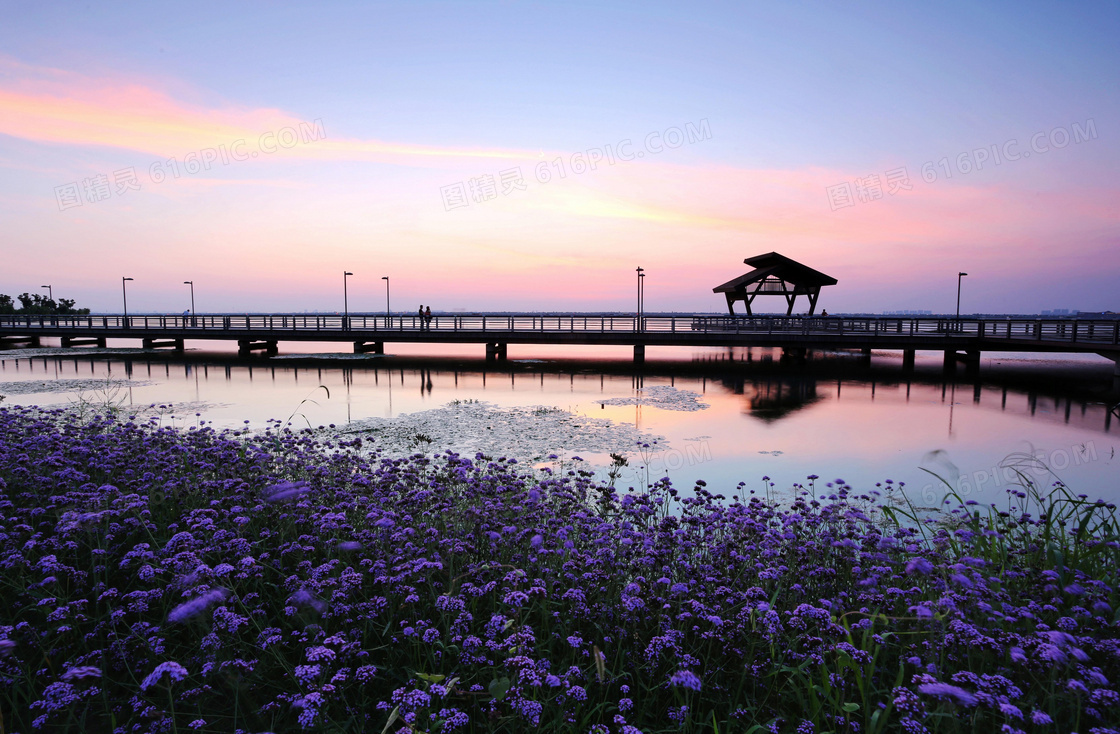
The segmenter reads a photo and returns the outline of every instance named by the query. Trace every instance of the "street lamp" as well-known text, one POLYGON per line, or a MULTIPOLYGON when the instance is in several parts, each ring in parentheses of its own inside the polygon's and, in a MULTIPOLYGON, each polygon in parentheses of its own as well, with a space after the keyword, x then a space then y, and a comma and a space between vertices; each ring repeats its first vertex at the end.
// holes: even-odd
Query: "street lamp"
POLYGON ((644 279, 647 275, 643 272, 639 274, 640 309, 643 316, 645 312, 644 305, 644 279))
POLYGON ((640 327, 642 307, 642 274, 644 269, 640 266, 636 269, 637 275, 637 311, 638 323, 640 327))
POLYGON ((129 277, 122 277, 122 290, 123 306, 124 324, 124 328, 128 328, 127 298, 126 281, 131 281, 135 279, 129 277))
POLYGON ((48 299, 53 302, 53 291, 51 285, 43 285, 39 287, 48 289, 48 299))
POLYGON ((193 284, 193 280, 189 281, 185 281, 182 283, 190 285, 191 299, 191 313, 192 317, 196 314, 193 284))
POLYGON ((961 279, 969 274, 963 272, 958 272, 958 288, 957 295, 956 318, 959 323, 960 313, 960 303, 961 283, 961 279))
POLYGON ((386 288, 386 315, 387 319, 386 324, 386 328, 389 328, 390 310, 390 303, 389 276, 382 276, 382 278, 385 282, 386 288))
POLYGON ((353 275, 353 272, 344 271, 344 314, 345 318, 344 323, 344 328, 348 328, 348 304, 347 281, 347 277, 353 275))

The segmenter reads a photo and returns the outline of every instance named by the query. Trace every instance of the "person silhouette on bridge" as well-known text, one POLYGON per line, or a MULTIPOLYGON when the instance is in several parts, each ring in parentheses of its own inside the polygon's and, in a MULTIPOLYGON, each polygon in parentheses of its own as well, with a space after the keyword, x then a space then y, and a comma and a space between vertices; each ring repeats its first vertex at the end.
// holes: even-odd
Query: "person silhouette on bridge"
POLYGON ((426 329, 430 330, 431 326, 432 314, 430 306, 427 306, 424 313, 425 325, 426 329))
POLYGON ((420 321, 420 327, 423 331, 425 327, 425 321, 424 306, 421 304, 418 310, 418 314, 420 321))

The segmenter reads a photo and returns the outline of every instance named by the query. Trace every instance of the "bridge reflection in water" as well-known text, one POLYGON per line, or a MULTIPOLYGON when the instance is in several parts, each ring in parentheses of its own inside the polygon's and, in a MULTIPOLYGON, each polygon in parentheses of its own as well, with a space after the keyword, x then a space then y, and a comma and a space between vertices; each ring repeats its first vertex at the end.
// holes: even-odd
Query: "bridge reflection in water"
MULTIPOLYGON (((764 423, 776 423, 825 401, 889 401, 910 403, 912 390, 922 393, 918 400, 954 406, 964 399, 981 408, 1107 434, 1120 419, 1117 394, 1107 388, 1107 375, 1092 385, 1076 374, 1057 380, 1048 374, 986 372, 981 375, 946 375, 935 369, 908 371, 897 364, 869 368, 860 357, 831 354, 805 360, 780 360, 778 350, 765 349, 703 354, 682 362, 648 362, 639 369, 625 362, 582 362, 492 361, 415 357, 389 357, 355 363, 345 355, 307 360, 242 360, 211 354, 138 353, 136 357, 85 350, 53 353, 0 352, 0 382, 10 386, 22 381, 96 379, 123 375, 126 381, 193 383, 195 400, 203 401, 202 385, 218 382, 243 386, 264 384, 351 389, 356 380, 370 388, 431 397, 434 386, 453 391, 462 388, 569 393, 587 399, 607 389, 606 383, 627 380, 635 391, 649 384, 688 382, 689 388, 706 394, 711 386, 741 398, 742 412, 764 423)), ((253 390, 237 393, 236 402, 254 403, 253 390)), ((11 393, 9 402, 31 402, 11 393)))

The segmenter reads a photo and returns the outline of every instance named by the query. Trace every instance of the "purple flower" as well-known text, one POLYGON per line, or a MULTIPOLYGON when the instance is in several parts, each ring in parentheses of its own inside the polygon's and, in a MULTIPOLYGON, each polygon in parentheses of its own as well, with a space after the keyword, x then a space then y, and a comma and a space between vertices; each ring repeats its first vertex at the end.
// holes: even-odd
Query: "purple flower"
POLYGON ((673 686, 680 686, 695 691, 700 691, 701 687, 701 681, 693 672, 686 670, 680 670, 672 675, 669 682, 673 686))
POLYGON ((971 707, 976 705, 978 701, 977 697, 973 694, 959 687, 947 683, 937 682, 932 683, 927 683, 919 686, 918 691, 924 694, 947 698, 951 699, 954 703, 966 707, 971 707))
POLYGON ((298 607, 312 608, 315 612, 322 614, 327 608, 327 604, 313 595, 306 589, 300 589, 291 595, 288 600, 288 604, 298 607))
POLYGON ((174 608, 168 615, 168 621, 174 623, 183 622, 190 618, 206 611, 209 607, 226 599, 229 595, 229 591, 223 588, 214 588, 199 596, 174 608))
POLYGON ((287 481, 270 486, 264 490, 264 498, 266 502, 273 503, 284 502, 298 497, 311 491, 310 487, 306 481, 293 482, 287 481))
POLYGON ((932 563, 923 557, 916 557, 909 560, 906 565, 906 572, 910 574, 919 573, 917 574, 928 575, 933 569, 932 563))
POLYGON ((188 671, 178 663, 169 661, 159 664, 152 673, 147 676, 141 684, 141 690, 146 691, 153 686, 160 682, 166 673, 172 683, 183 679, 188 675, 188 671))
POLYGON ((1037 726, 1046 726, 1052 724, 1053 722, 1050 716, 1041 710, 1034 710, 1031 715, 1032 722, 1037 726))
POLYGON ((78 666, 66 670, 60 678, 64 681, 70 682, 88 679, 100 678, 102 673, 99 668, 92 666, 78 666))

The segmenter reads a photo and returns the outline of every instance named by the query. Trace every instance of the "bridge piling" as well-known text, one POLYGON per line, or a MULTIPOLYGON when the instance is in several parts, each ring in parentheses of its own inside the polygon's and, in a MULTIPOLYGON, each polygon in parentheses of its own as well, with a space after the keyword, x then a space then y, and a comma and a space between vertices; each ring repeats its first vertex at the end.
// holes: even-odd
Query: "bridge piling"
POLYGON ((792 363, 800 365, 806 362, 808 358, 808 350, 801 347, 783 347, 780 360, 783 363, 792 363))
POLYGON ((63 336, 61 339, 61 347, 66 348, 78 346, 94 346, 102 348, 106 348, 106 339, 103 337, 73 337, 63 336))
POLYGON ((177 352, 184 352, 184 340, 181 338, 161 339, 144 337, 142 340, 142 348, 148 349, 170 348, 177 352))
POLYGON ((37 336, 12 335, 0 337, 0 349, 36 347, 40 347, 40 338, 37 336))
POLYGON ((644 344, 635 344, 634 347, 634 363, 639 364, 644 363, 645 357, 645 348, 646 348, 644 344))
POLYGON ((277 342, 273 340, 238 340, 238 353, 239 357, 245 357, 250 356, 253 351, 263 351, 268 356, 275 356, 278 352, 277 342))
POLYGON ((915 349, 907 349, 903 351, 903 362, 902 367, 904 371, 911 372, 914 370, 915 364, 915 349))
POLYGON ((507 344, 503 343, 486 343, 486 361, 494 361, 496 360, 505 361, 507 357, 507 344))
POLYGON ((966 373, 972 375, 976 374, 979 370, 981 359, 981 350, 969 349, 962 353, 955 350, 945 350, 944 355, 944 363, 943 368, 945 372, 955 372, 957 362, 965 363, 966 373))

